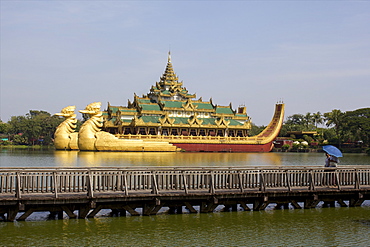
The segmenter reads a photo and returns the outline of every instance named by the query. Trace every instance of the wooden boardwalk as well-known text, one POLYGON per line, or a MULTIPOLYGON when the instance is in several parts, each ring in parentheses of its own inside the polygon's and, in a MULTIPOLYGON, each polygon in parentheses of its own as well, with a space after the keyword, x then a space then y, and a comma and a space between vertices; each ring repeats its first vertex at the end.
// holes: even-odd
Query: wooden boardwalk
POLYGON ((5 221, 24 220, 34 212, 43 211, 50 212, 51 216, 62 218, 65 212, 70 218, 80 218, 93 217, 103 209, 112 209, 112 214, 123 215, 155 215, 162 209, 168 209, 170 213, 181 213, 185 211, 191 213, 202 213, 213 212, 217 206, 222 206, 224 210, 236 210, 240 207, 246 210, 263 210, 270 204, 274 204, 277 209, 290 207, 297 208, 309 208, 316 207, 320 202, 324 206, 334 206, 335 202, 342 206, 359 206, 366 200, 370 200, 370 166, 356 167, 349 166, 337 168, 310 167, 306 168, 288 167, 247 168, 235 167, 203 167, 199 168, 187 167, 126 167, 90 168, 0 168, 0 216, 5 221))

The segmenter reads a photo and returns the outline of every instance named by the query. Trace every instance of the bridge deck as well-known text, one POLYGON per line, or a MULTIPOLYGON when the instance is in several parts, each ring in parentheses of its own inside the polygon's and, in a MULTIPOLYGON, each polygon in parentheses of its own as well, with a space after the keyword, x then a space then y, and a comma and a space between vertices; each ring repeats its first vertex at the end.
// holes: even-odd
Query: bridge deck
POLYGON ((212 212, 218 205, 223 205, 226 211, 230 208, 234 210, 239 206, 246 210, 263 210, 271 203, 275 203, 277 208, 286 208, 290 205, 295 208, 312 208, 323 202, 332 206, 336 202, 343 206, 360 206, 364 200, 370 200, 370 167, 357 167, 323 168, 319 167, 297 168, 256 168, 224 167, 214 168, 208 167, 196 168, 174 167, 131 167, 121 168, 117 167, 101 168, 0 168, 0 215, 7 221, 24 220, 32 213, 38 211, 48 211, 61 217, 63 211, 70 217, 93 217, 102 209, 112 209, 113 213, 140 215, 136 208, 141 208, 141 215, 149 215, 156 214, 161 208, 168 207, 172 213, 180 213, 187 209, 190 213, 201 212, 212 212), (201 208, 196 211, 194 207, 201 208), (76 216, 73 211, 78 211, 76 216))

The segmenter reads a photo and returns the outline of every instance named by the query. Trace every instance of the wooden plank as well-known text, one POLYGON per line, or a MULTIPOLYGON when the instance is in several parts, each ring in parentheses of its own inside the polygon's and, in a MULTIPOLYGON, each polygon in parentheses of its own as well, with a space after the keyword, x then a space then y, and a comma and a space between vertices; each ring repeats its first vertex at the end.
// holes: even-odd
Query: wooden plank
POLYGON ((349 205, 350 207, 354 207, 361 206, 364 201, 363 195, 362 193, 358 193, 352 197, 349 201, 349 205))
POLYGON ((291 189, 291 185, 290 172, 289 171, 285 171, 286 183, 288 190, 289 191, 293 190, 291 189))
POLYGON ((309 174, 309 184, 310 182, 309 190, 315 190, 315 181, 314 176, 312 170, 311 170, 309 174))
POLYGON ((213 212, 216 208, 216 207, 219 205, 212 202, 211 202, 207 205, 208 211, 209 212, 213 212))
POLYGON ((21 178, 19 172, 17 172, 16 179, 17 177, 16 182, 16 198, 20 199, 21 197, 21 178))
POLYGON ((29 208, 28 210, 17 219, 17 221, 22 221, 26 220, 26 218, 34 212, 35 212, 33 208, 29 208))
POLYGON ((264 173, 260 172, 260 191, 265 191, 266 188, 264 176, 264 173))
POLYGON ((95 209, 91 210, 93 211, 91 212, 87 215, 87 218, 91 218, 95 217, 96 214, 103 208, 102 205, 98 205, 95 209))
POLYGON ((191 213, 198 213, 197 210, 195 210, 193 206, 188 202, 184 202, 184 204, 186 207, 190 212, 191 213))
POLYGON ((122 172, 119 172, 116 177, 117 180, 116 181, 115 190, 113 191, 122 191, 122 172))
POLYGON ((339 175, 337 171, 335 171, 335 183, 337 184, 338 190, 341 190, 341 186, 340 182, 341 182, 339 178, 339 175))
POLYGON ((63 206, 61 207, 64 212, 66 212, 66 213, 69 217, 70 218, 77 218, 77 215, 74 214, 71 209, 67 206, 63 206))
POLYGON ((348 207, 348 205, 342 200, 344 199, 338 199, 337 201, 340 206, 343 207, 348 207))
POLYGON ((124 205, 122 208, 129 212, 132 216, 139 216, 140 214, 128 205, 124 205))
POLYGON ((127 174, 125 171, 123 175, 124 177, 124 183, 125 191, 125 195, 128 196, 128 187, 127 178, 127 174))
POLYGON ((184 188, 185 194, 188 194, 188 185, 186 175, 183 170, 182 173, 184 188))
POLYGON ((364 199, 350 199, 349 204, 350 207, 357 207, 361 206, 364 201, 364 199))
POLYGON ((152 193, 155 194, 159 194, 158 183, 157 185, 156 174, 154 173, 152 173, 152 181, 153 179, 152 186, 152 193))
POLYGON ((359 173, 356 168, 355 173, 355 183, 354 188, 356 189, 360 189, 360 181, 359 177, 360 177, 359 173))
POLYGON ((150 215, 154 215, 158 213, 158 211, 163 207, 160 205, 156 205, 152 211, 151 210, 150 215))
POLYGON ((320 201, 321 200, 317 200, 307 199, 304 201, 304 208, 306 209, 315 208, 320 201))
POLYGON ((200 212, 203 213, 207 213, 208 211, 207 203, 203 201, 202 203, 201 201, 200 208, 200 212))
POLYGON ((270 202, 269 203, 269 198, 266 196, 265 195, 262 199, 258 199, 254 201, 253 206, 253 210, 260 211, 258 210, 263 210, 268 206, 270 202))
POLYGON ((290 200, 292 201, 290 202, 292 206, 296 209, 301 209, 302 208, 298 203, 298 202, 294 200, 290 200))
POLYGON ((59 176, 57 176, 57 174, 54 170, 53 175, 53 183, 55 198, 58 198, 58 188, 59 190, 58 184, 58 180, 59 176))
POLYGON ((87 192, 88 192, 87 196, 90 198, 93 198, 94 196, 94 186, 92 174, 90 171, 88 174, 87 192))
POLYGON ((239 184, 239 188, 241 192, 244 192, 244 188, 242 176, 241 171, 239 171, 238 174, 239 184))
POLYGON ((9 221, 14 221, 16 218, 17 214, 19 211, 18 206, 9 208, 8 207, 7 218, 6 220, 9 221))
POLYGON ((253 211, 259 211, 264 209, 267 205, 264 204, 266 203, 260 200, 255 200, 253 203, 253 211))
POLYGON ((78 212, 78 217, 79 219, 83 219, 86 218, 89 213, 91 209, 90 205, 85 205, 81 206, 78 212))
POLYGON ((210 174, 211 178, 210 180, 210 184, 209 188, 210 186, 210 191, 208 191, 212 194, 213 194, 215 193, 214 174, 212 170, 210 174))
POLYGON ((251 211, 251 207, 250 209, 245 202, 239 202, 240 206, 246 211, 251 211))
POLYGON ((147 216, 151 215, 153 210, 157 207, 155 204, 144 204, 143 209, 143 215, 147 216))

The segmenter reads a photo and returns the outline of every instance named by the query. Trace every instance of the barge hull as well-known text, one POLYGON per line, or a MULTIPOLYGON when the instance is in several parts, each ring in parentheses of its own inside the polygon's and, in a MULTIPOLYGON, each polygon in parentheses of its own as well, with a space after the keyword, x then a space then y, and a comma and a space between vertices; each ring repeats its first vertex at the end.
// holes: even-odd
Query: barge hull
POLYGON ((223 144, 201 143, 197 144, 191 143, 171 143, 174 145, 183 150, 187 152, 269 152, 271 151, 273 147, 273 143, 271 141, 270 143, 262 144, 223 144))

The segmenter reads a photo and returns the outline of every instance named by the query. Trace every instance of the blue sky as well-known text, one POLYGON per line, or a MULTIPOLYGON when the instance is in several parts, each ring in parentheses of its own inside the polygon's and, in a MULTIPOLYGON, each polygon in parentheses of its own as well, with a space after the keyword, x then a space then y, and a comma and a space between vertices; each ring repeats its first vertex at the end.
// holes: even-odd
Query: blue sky
POLYGON ((328 112, 334 109, 349 111, 370 106, 370 1, 118 1, 32 1, 0 0, 1 5, 0 42, 1 73, 0 78, 0 119, 7 122, 11 116, 25 115, 29 110, 44 110, 54 114, 69 105, 75 105, 79 111, 91 102, 101 101, 103 111, 109 101, 111 105, 127 105, 128 100, 132 101, 134 93, 139 95, 146 94, 164 72, 167 60, 167 53, 171 49, 172 61, 176 73, 189 91, 206 100, 212 99, 215 104, 227 105, 231 102, 234 109, 241 105, 245 105, 252 121, 258 125, 267 125, 272 117, 275 103, 282 99, 286 105, 286 117, 298 113, 328 112))

